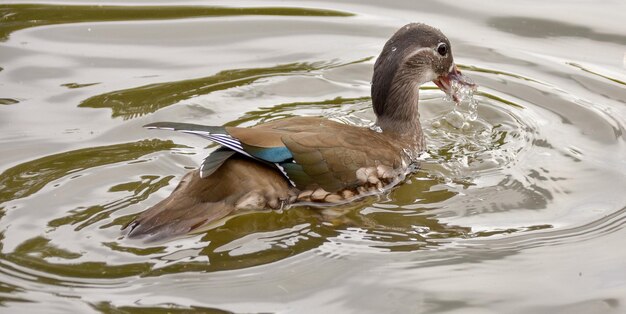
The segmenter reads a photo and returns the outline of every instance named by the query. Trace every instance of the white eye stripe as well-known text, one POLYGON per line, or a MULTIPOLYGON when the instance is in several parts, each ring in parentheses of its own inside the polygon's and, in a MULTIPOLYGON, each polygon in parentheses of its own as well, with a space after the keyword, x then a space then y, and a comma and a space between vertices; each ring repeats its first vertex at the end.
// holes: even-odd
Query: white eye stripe
POLYGON ((405 59, 407 59, 407 60, 424 51, 429 51, 433 56, 442 57, 447 56, 449 53, 449 48, 447 48, 446 54, 443 55, 443 56, 439 54, 439 52, 437 50, 439 46, 440 45, 444 44, 445 46, 445 43, 440 43, 438 46, 433 48, 429 47, 423 47, 414 51, 411 54, 407 55, 405 59))
POLYGON ((409 59, 420 53, 424 51, 430 51, 434 56, 436 52, 432 48, 428 47, 424 47, 417 50, 416 50, 407 56, 406 59, 409 59))

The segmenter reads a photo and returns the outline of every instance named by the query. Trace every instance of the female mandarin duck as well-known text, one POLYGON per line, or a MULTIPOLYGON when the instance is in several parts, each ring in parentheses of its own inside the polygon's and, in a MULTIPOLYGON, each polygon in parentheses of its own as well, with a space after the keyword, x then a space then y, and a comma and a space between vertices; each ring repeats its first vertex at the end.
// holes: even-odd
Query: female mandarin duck
POLYGON ((357 197, 379 191, 402 180, 425 145, 418 111, 418 86, 431 81, 448 94, 452 94, 451 81, 467 85, 471 84, 460 73, 454 64, 449 41, 439 30, 424 24, 413 23, 402 27, 388 40, 375 64, 371 90, 373 106, 379 130, 352 126, 316 117, 301 117, 279 120, 249 128, 210 126, 164 122, 149 124, 144 127, 180 131, 200 136, 220 144, 219 148, 206 157, 199 169, 186 174, 171 195, 139 215, 129 226, 128 237, 149 236, 153 239, 162 239, 197 231, 230 214, 245 209, 275 209, 293 203, 333 203, 349 201, 357 197))

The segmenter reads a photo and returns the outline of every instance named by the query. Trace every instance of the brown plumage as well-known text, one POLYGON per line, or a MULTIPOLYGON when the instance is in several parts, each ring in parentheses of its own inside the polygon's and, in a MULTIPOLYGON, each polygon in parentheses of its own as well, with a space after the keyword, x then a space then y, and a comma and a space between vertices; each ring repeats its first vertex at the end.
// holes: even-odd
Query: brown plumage
POLYGON ((129 237, 149 236, 153 239, 161 239, 205 229, 213 222, 239 211, 279 208, 297 202, 330 204, 349 201, 353 198, 374 193, 403 179, 411 164, 423 147, 423 136, 417 106, 419 85, 432 80, 443 90, 450 94, 450 79, 468 85, 454 65, 449 42, 440 31, 424 24, 409 24, 402 28, 388 41, 375 65, 372 89, 373 105, 381 132, 366 128, 351 126, 320 118, 302 117, 275 121, 249 128, 225 127, 165 122, 150 124, 145 127, 175 130, 197 135, 223 145, 207 157, 200 168, 185 175, 171 195, 141 214, 130 224, 129 237))
POLYGON ((230 159, 211 175, 210 179, 201 178, 198 170, 191 171, 184 176, 172 194, 138 216, 133 223, 130 235, 153 235, 153 240, 184 234, 218 220, 232 213, 236 208, 243 209, 251 209, 268 207, 277 208, 282 204, 267 204, 266 199, 279 200, 286 203, 295 195, 283 175, 271 168, 244 157, 237 156, 230 159))
POLYGON ((401 167, 403 161, 402 146, 395 135, 381 133, 365 128, 359 128, 320 118, 306 117, 300 117, 267 123, 256 128, 237 130, 243 133, 255 134, 257 129, 270 129, 274 131, 275 137, 287 147, 292 154, 295 162, 302 166, 303 170, 307 175, 305 179, 299 181, 297 176, 290 177, 300 190, 313 190, 317 188, 322 188, 329 192, 335 192, 358 185, 356 172, 359 168, 368 167, 375 167, 381 164, 390 166, 395 169, 401 167))

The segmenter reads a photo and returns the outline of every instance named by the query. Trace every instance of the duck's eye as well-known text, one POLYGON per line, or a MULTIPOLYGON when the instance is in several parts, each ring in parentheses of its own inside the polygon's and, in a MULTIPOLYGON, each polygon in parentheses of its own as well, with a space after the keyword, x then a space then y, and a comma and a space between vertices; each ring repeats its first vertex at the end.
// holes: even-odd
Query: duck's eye
POLYGON ((441 43, 436 47, 437 51, 441 56, 445 56, 448 52, 448 48, 447 44, 443 43, 441 43))

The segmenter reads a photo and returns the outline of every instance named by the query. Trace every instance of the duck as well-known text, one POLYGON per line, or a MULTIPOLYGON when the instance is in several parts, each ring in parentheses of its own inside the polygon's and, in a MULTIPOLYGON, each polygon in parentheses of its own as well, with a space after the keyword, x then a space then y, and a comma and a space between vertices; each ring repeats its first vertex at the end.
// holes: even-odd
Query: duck
POLYGON ((402 182, 418 162, 418 156, 424 149, 424 137, 418 110, 419 86, 431 81, 448 95, 456 99, 455 86, 474 84, 459 71, 454 62, 450 41, 439 29, 422 23, 410 23, 397 30, 385 44, 374 65, 371 87, 372 105, 376 118, 374 127, 354 126, 319 117, 293 117, 272 121, 251 127, 211 126, 178 122, 159 122, 147 124, 144 128, 178 131, 201 137, 220 145, 205 158, 199 168, 184 175, 177 186, 169 196, 141 213, 125 226, 129 238, 167 239, 206 230, 211 224, 240 212, 255 210, 275 210, 298 204, 324 206, 351 202, 356 199, 381 192, 402 182))

